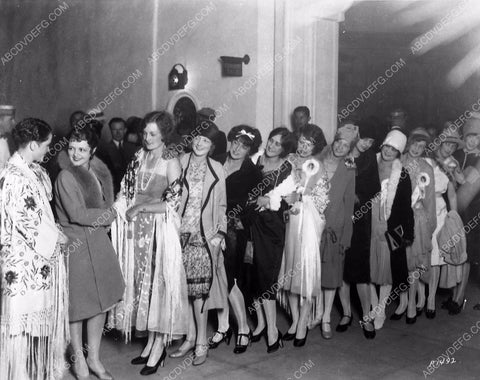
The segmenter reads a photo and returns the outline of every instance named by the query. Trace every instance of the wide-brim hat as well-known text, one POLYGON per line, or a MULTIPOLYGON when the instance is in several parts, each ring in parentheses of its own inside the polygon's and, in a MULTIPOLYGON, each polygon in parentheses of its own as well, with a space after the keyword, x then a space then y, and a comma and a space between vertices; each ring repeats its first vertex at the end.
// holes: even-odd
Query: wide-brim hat
POLYGON ((399 130, 398 131, 397 129, 389 131, 382 144, 382 146, 387 145, 391 146, 397 150, 401 153, 403 153, 405 149, 407 141, 407 138, 405 134, 399 130))

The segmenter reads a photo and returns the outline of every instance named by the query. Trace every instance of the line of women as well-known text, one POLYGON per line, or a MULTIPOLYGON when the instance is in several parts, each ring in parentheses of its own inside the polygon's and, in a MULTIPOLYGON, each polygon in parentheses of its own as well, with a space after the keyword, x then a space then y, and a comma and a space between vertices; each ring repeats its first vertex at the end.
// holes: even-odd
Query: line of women
POLYGON ((141 375, 154 374, 166 359, 168 346, 175 340, 184 340, 169 357, 180 358, 193 351, 193 365, 203 365, 210 350, 230 341, 236 324, 235 354, 242 354, 251 343, 265 339, 268 354, 276 351, 291 339, 295 348, 305 345, 309 330, 319 324, 323 338, 332 339, 331 313, 337 289, 342 307, 342 317, 335 331, 344 333, 353 322, 350 287, 356 284, 361 306, 361 326, 366 339, 372 339, 385 322, 385 307, 397 298, 399 304, 390 319, 399 320, 405 314, 410 325, 426 306, 426 318, 435 318, 435 295, 438 286, 453 289, 452 297, 442 305, 453 315, 461 311, 469 270, 464 236, 459 233, 472 214, 467 205, 476 202, 475 172, 479 176, 477 153, 480 140, 480 121, 471 120, 464 127, 465 144, 450 124, 442 134, 441 143, 432 150, 431 138, 425 129, 417 128, 407 137, 397 129, 389 132, 375 154, 376 132, 368 122, 345 123, 337 130, 333 142, 326 147, 320 127, 305 124, 296 135, 282 127, 271 130, 263 152, 257 153, 262 142, 259 130, 247 125, 234 126, 229 133, 230 151, 218 157, 211 157, 219 130, 211 120, 202 120, 197 127, 190 152, 179 157, 170 145, 174 130, 173 118, 165 111, 155 111, 144 116, 143 147, 130 163, 115 202, 111 175, 100 160, 93 160, 99 138, 89 126, 74 129, 68 137, 70 166, 61 171, 53 189, 40 163, 52 138, 51 128, 41 120, 25 119, 12 131, 19 148, 0 175, 1 317, 0 375, 4 379, 57 377, 68 339, 77 359, 72 364, 76 378, 88 378, 90 371, 101 379, 114 379, 100 360, 101 338, 107 316, 107 328, 120 330, 128 343, 133 335, 146 338, 143 350, 130 363, 142 366, 141 375), (277 327, 277 301, 290 317, 290 326, 283 335, 277 327), (207 311, 217 310, 216 333, 207 338, 207 311), (250 329, 247 310, 253 310, 255 328, 250 329), (57 225, 49 205, 53 191, 57 225), (459 234, 459 241, 452 245, 450 240, 459 234), (452 155, 464 147, 457 159, 452 155))

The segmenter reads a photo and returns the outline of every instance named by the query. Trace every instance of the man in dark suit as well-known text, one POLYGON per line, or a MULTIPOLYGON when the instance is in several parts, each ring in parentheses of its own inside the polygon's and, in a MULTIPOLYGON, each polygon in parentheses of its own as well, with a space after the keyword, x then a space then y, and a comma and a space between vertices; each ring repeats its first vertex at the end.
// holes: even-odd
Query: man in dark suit
POLYGON ((120 189, 120 184, 128 164, 131 160, 138 149, 136 145, 124 140, 126 133, 126 122, 121 118, 115 117, 110 120, 109 125, 112 137, 111 141, 102 147, 99 153, 99 157, 104 160, 111 172, 113 177, 115 195, 120 189))

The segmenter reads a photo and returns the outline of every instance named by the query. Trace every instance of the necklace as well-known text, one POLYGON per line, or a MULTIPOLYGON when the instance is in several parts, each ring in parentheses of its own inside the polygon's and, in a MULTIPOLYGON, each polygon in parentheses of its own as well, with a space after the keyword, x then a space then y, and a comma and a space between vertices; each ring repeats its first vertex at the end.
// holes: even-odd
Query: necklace
POLYGON ((158 166, 161 161, 161 158, 157 158, 154 166, 151 170, 148 177, 146 183, 145 180, 145 174, 147 170, 147 164, 148 156, 149 156, 151 152, 148 152, 142 165, 143 166, 143 170, 140 176, 141 176, 140 181, 140 185, 139 185, 141 190, 144 191, 148 188, 150 183, 156 172, 158 166))

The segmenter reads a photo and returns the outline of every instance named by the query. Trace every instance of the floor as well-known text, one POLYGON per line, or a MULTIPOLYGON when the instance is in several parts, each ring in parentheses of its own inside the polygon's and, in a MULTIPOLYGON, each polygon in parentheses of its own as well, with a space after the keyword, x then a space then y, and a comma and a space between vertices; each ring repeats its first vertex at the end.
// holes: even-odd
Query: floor
MULTIPOLYGON (((374 340, 366 340, 358 324, 358 314, 354 313, 357 320, 346 333, 335 333, 332 340, 323 340, 319 327, 309 333, 307 343, 303 348, 293 347, 292 342, 285 342, 285 347, 275 353, 267 354, 265 340, 253 344, 244 354, 238 355, 233 354, 234 338, 229 346, 222 344, 216 349, 210 351, 206 363, 198 367, 193 367, 188 356, 182 359, 167 358, 165 366, 149 378, 166 380, 183 379, 226 379, 230 380, 251 379, 403 379, 480 379, 480 311, 473 310, 473 305, 480 301, 480 284, 469 284, 465 308, 459 315, 450 316, 446 310, 441 310, 438 305, 436 319, 429 320, 422 314, 414 325, 407 325, 404 318, 399 321, 387 321, 374 340), (430 362, 443 355, 451 361, 436 362, 429 368, 430 362), (460 341, 461 336, 467 341, 460 341)), ((107 337, 102 342, 102 361, 117 380, 148 379, 138 373, 143 366, 132 366, 129 361, 141 352, 143 342, 137 341, 128 345, 107 337)), ((279 311, 278 323, 280 330, 285 332, 288 327, 287 317, 279 311)), ((332 326, 335 327, 341 317, 336 307, 332 313, 332 326)), ((437 305, 448 296, 448 292, 440 292, 437 297, 437 305)), ((387 310, 387 315, 393 314, 395 306, 391 305, 387 310)), ((75 379, 68 372, 63 380, 75 379)), ((172 352, 180 343, 176 342, 168 351, 172 352)))

